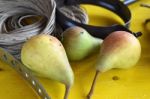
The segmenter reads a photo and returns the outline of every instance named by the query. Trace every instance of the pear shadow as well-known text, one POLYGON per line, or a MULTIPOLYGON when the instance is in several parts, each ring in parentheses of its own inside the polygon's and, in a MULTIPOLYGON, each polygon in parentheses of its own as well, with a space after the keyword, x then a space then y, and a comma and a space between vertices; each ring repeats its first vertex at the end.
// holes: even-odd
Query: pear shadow
POLYGON ((77 80, 76 80, 76 84, 78 85, 78 88, 80 91, 79 90, 81 97, 83 97, 84 99, 86 99, 88 93, 87 88, 88 88, 88 90, 90 90, 90 86, 92 84, 92 80, 94 79, 90 76, 93 75, 94 78, 94 72, 93 71, 91 71, 92 68, 91 69, 89 68, 89 69, 87 69, 86 70, 78 75, 76 75, 76 78, 77 80), (87 84, 88 81, 89 83, 87 84), (86 84, 85 84, 86 83, 86 84), (89 84, 90 83, 90 84, 89 84))
POLYGON ((95 73, 95 66, 96 60, 98 55, 94 54, 88 57, 83 60, 76 62, 71 62, 72 66, 75 76, 75 85, 78 85, 75 87, 79 89, 78 91, 83 99, 86 99, 87 95, 88 91, 87 93, 87 87, 89 91, 89 89, 91 84, 95 73))
POLYGON ((86 71, 91 69, 96 67, 94 66, 96 62, 96 60, 98 56, 97 54, 99 53, 93 53, 93 54, 88 56, 82 60, 78 61, 70 61, 71 66, 74 72, 76 73, 77 72, 81 72, 79 71, 83 72, 87 72, 86 71))

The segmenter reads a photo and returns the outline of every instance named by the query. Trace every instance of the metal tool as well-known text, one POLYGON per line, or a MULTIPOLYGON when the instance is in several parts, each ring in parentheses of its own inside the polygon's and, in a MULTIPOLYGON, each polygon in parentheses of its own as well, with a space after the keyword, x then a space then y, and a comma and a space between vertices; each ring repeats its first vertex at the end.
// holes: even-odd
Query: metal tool
POLYGON ((139 32, 138 33, 134 33, 128 29, 129 25, 130 25, 131 17, 131 13, 127 6, 120 1, 118 0, 66 0, 66 5, 74 5, 87 4, 96 5, 96 6, 105 8, 111 11, 112 12, 113 12, 117 15, 124 21, 124 25, 115 24, 111 26, 97 26, 89 25, 81 23, 74 21, 66 16, 60 11, 58 10, 60 9, 56 9, 56 16, 57 14, 56 19, 57 23, 65 30, 66 29, 73 26, 78 26, 82 27, 88 31, 92 36, 97 37, 102 39, 106 38, 109 34, 115 31, 126 31, 130 33, 131 33, 137 37, 141 36, 143 34, 139 32))
MULTIPOLYGON (((149 22, 150 24, 150 18, 148 19, 146 19, 144 23, 144 25, 145 29, 149 31, 148 27, 147 26, 149 22)), ((140 4, 141 7, 150 8, 150 4, 145 4, 144 3, 140 4)))
POLYGON ((138 0, 119 0, 121 1, 126 5, 128 5, 136 2, 138 0))
POLYGON ((0 48, 0 59, 6 63, 10 65, 8 66, 10 66, 20 74, 32 87, 33 89, 34 87, 34 89, 41 98, 42 99, 50 99, 49 95, 47 93, 43 87, 39 82, 36 78, 35 80, 35 78, 31 73, 20 61, 16 59, 10 54, 2 48, 0 48))
POLYGON ((139 6, 143 7, 150 8, 150 4, 142 4, 139 6))

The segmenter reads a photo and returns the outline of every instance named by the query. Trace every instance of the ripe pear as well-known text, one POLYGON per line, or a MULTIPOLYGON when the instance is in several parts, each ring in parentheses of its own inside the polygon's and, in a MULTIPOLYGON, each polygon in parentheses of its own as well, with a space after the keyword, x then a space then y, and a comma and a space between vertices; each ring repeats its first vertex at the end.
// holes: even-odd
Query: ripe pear
POLYGON ((96 81, 97 78, 99 73, 102 73, 114 68, 127 69, 133 67, 138 61, 140 57, 141 53, 141 47, 140 43, 136 37, 130 33, 123 31, 117 31, 115 32, 114 32, 109 35, 104 40, 101 46, 101 48, 99 56, 97 60, 96 67, 96 72, 94 80, 90 91, 88 95, 88 99, 90 99, 93 92, 96 81))
POLYGON ((49 35, 43 34, 39 35, 34 36, 27 41, 23 46, 21 52, 21 59, 24 65, 32 71, 39 76, 49 78, 60 82, 66 85, 66 92, 64 98, 65 99, 67 99, 70 87, 72 86, 74 79, 73 71, 72 70, 70 65, 65 51, 63 46, 59 40, 55 37, 49 35))
POLYGON ((69 60, 74 61, 78 61, 83 59, 100 48, 100 46, 103 40, 101 39, 96 38, 92 36, 84 29, 80 27, 76 26, 69 28, 65 31, 64 30, 63 35, 62 44, 63 44, 66 51, 67 55, 69 59, 69 60))

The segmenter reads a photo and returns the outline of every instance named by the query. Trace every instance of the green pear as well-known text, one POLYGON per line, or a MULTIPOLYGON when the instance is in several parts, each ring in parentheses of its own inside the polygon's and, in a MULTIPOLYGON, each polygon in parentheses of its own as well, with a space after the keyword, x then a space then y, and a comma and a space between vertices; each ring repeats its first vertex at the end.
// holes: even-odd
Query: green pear
POLYGON ((64 97, 64 99, 67 99, 70 87, 72 86, 74 79, 73 71, 72 70, 70 65, 65 51, 63 46, 59 40, 55 37, 49 35, 43 34, 39 35, 34 36, 27 41, 23 46, 21 52, 21 59, 24 65, 32 71, 39 76, 49 78, 60 82, 66 85, 66 93, 64 97))
POLYGON ((104 40, 101 46, 101 48, 99 56, 97 60, 96 67, 96 72, 94 80, 90 91, 88 95, 88 99, 90 99, 94 89, 95 83, 99 73, 102 73, 114 68, 127 69, 133 67, 138 61, 140 57, 141 53, 141 47, 140 43, 137 38, 133 35, 127 32, 123 31, 117 31, 115 32, 114 32, 109 35, 104 40))
POLYGON ((66 51, 67 55, 69 59, 69 60, 74 61, 78 61, 83 59, 100 48, 100 46, 103 40, 96 38, 92 36, 84 29, 80 27, 76 26, 69 28, 65 31, 64 30, 63 35, 62 44, 63 44, 66 51))

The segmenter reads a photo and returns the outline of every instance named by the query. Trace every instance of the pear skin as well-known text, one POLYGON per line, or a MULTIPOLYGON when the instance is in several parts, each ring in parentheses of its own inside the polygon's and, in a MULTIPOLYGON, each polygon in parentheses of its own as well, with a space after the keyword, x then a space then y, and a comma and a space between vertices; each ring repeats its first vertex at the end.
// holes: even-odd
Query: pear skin
POLYGON ((112 33, 107 37, 105 38, 101 46, 101 48, 99 56, 97 60, 96 67, 96 72, 91 89, 88 95, 88 99, 90 99, 93 93, 95 84, 96 82, 97 76, 98 78, 99 73, 102 73, 114 68, 125 69, 127 69, 133 67, 138 61, 140 57, 141 53, 141 46, 139 41, 135 36, 130 33, 123 31, 117 31, 112 33))
POLYGON ((84 29, 80 27, 76 26, 69 28, 65 31, 64 30, 63 35, 62 44, 63 44, 66 51, 67 55, 69 59, 69 60, 74 61, 78 61, 83 59, 88 56, 92 53, 97 52, 95 51, 99 50, 101 44, 103 40, 96 38, 92 36, 84 29))
POLYGON ((63 46, 60 41, 56 38, 52 36, 44 34, 40 34, 42 35, 37 35, 33 37, 26 42, 25 43, 22 48, 21 55, 21 59, 24 65, 39 76, 49 78, 60 82, 66 85, 66 94, 64 98, 65 99, 67 99, 69 90, 73 83, 74 79, 73 71, 72 70, 67 57, 63 46))
POLYGON ((107 71, 113 68, 117 68, 126 69, 133 67, 138 61, 140 57, 141 53, 141 46, 139 41, 136 37, 131 34, 124 31, 117 31, 108 36, 104 41, 101 48, 99 58, 98 58, 96 66, 98 71, 103 72, 107 71))

